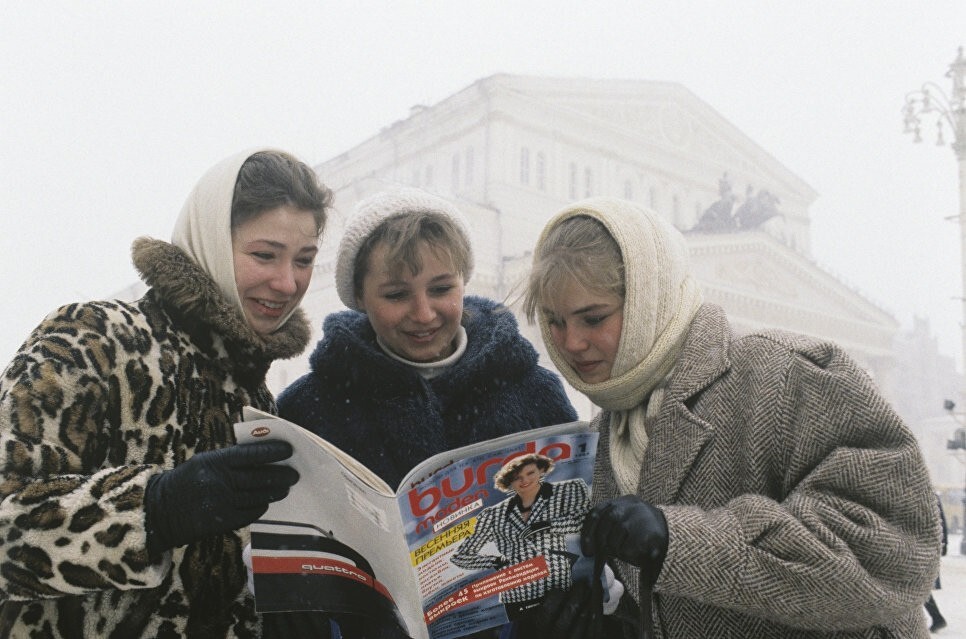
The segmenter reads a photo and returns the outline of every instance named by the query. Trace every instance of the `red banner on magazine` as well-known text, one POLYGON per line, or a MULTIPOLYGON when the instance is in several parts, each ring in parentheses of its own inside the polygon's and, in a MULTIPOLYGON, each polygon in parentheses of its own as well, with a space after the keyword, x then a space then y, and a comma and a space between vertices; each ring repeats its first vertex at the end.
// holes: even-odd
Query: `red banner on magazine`
POLYGON ((542 555, 523 562, 509 566, 469 584, 441 601, 425 612, 425 620, 428 625, 442 615, 455 609, 474 602, 549 576, 548 564, 542 555))
POLYGON ((372 575, 349 563, 314 557, 301 557, 295 556, 277 557, 253 556, 252 561, 254 574, 311 574, 332 576, 345 578, 361 582, 373 588, 387 598, 392 599, 391 595, 382 583, 377 580, 373 579, 372 575))

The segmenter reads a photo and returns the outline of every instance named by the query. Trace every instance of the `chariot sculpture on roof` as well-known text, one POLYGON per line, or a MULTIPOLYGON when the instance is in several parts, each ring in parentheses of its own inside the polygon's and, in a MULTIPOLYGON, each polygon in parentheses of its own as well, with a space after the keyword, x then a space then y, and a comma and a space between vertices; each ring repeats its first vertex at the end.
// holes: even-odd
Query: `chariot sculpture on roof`
POLYGON ((736 209, 738 198, 733 192, 731 179, 726 171, 718 181, 719 199, 707 208, 691 231, 705 233, 719 233, 755 229, 774 217, 784 217, 778 209, 780 198, 764 188, 755 193, 751 185, 747 185, 744 199, 736 209))

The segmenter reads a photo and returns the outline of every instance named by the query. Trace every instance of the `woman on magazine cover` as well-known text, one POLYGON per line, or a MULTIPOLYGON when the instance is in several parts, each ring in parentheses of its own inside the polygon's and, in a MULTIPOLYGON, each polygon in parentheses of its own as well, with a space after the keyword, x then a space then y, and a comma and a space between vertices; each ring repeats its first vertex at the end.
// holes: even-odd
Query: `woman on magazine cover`
POLYGON ((519 619, 523 613, 539 604, 548 589, 569 590, 571 583, 571 568, 580 555, 568 548, 566 536, 579 532, 590 503, 589 487, 581 478, 552 483, 543 479, 553 470, 554 461, 547 456, 533 453, 511 459, 494 475, 494 487, 513 496, 483 510, 479 515, 473 534, 464 540, 449 561, 466 570, 499 569, 538 557, 546 559, 549 573, 547 577, 501 593, 500 598, 511 621, 519 619), (500 554, 496 555, 479 553, 488 542, 493 542, 500 554))
MULTIPOLYGON (((568 381, 605 410, 593 422, 601 432, 591 509, 581 533, 582 550, 615 559, 620 578, 639 602, 646 630, 673 639, 721 636, 768 638, 927 637, 922 609, 937 571, 939 531, 928 474, 916 441, 864 371, 836 344, 782 331, 767 329, 736 337, 720 307, 702 303, 683 236, 658 214, 626 201, 594 197, 568 206, 548 222, 537 244, 524 305, 529 318, 537 317, 550 355, 568 381)), ((542 629, 548 637, 595 636, 599 604, 575 587, 568 594, 554 593, 541 608, 542 629)))
MULTIPOLYGON (((323 336, 310 359, 311 370, 279 394, 279 415, 322 436, 369 467, 393 487, 421 460, 445 450, 522 430, 577 420, 558 375, 538 365, 537 351, 519 332, 513 313, 498 303, 481 297, 464 296, 464 288, 473 271, 474 260, 468 225, 462 213, 446 200, 417 189, 408 188, 379 193, 359 203, 347 222, 337 253, 336 284, 339 297, 349 309, 329 315, 323 323, 323 336)), ((343 628, 345 636, 354 637, 352 630, 343 628)))
POLYGON ((246 572, 241 558, 247 527, 299 479, 294 469, 273 464, 291 455, 290 445, 278 442, 234 446, 233 426, 246 404, 274 412, 275 405, 263 379, 273 359, 293 357, 305 348, 311 332, 298 305, 308 286, 331 195, 308 166, 285 152, 262 150, 235 155, 215 165, 201 178, 184 205, 170 242, 139 237, 131 247, 134 265, 149 288, 140 300, 76 302, 54 311, 31 333, 0 378, 0 463, 3 473, 0 509, 3 560, 0 575, 0 637, 259 637, 262 625, 246 587, 246 572))

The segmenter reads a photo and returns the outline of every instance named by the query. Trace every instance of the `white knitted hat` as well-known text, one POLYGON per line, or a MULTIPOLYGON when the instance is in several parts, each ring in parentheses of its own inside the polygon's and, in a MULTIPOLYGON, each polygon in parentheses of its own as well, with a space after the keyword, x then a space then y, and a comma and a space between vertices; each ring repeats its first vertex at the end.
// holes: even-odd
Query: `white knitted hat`
POLYGON ((335 276, 337 292, 342 302, 351 309, 359 310, 354 289, 354 266, 357 254, 365 240, 385 220, 397 214, 422 211, 437 213, 450 219, 462 233, 469 249, 464 282, 468 282, 473 272, 474 262, 470 229, 464 215, 449 201, 419 189, 407 188, 381 192, 359 202, 346 222, 343 234, 338 247, 335 276))

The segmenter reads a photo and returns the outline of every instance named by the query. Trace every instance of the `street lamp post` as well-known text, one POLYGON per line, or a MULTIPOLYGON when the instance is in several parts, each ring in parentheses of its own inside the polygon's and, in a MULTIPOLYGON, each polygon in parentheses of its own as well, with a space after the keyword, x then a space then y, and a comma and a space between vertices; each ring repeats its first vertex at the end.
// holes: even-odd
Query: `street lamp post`
MULTIPOLYGON (((966 59, 960 45, 957 57, 950 65, 946 75, 952 81, 952 92, 947 96, 941 87, 931 82, 924 83, 919 90, 907 94, 904 109, 904 132, 914 134, 914 142, 921 142, 921 122, 924 116, 935 117, 937 129, 937 145, 945 147, 944 129, 947 125, 951 130, 951 139, 949 143, 957 158, 959 183, 959 213, 958 218, 961 244, 962 312, 963 319, 961 324, 962 334, 963 364, 966 368, 966 59)), ((960 547, 961 554, 966 555, 966 482, 964 482, 963 512, 964 532, 960 547)))

